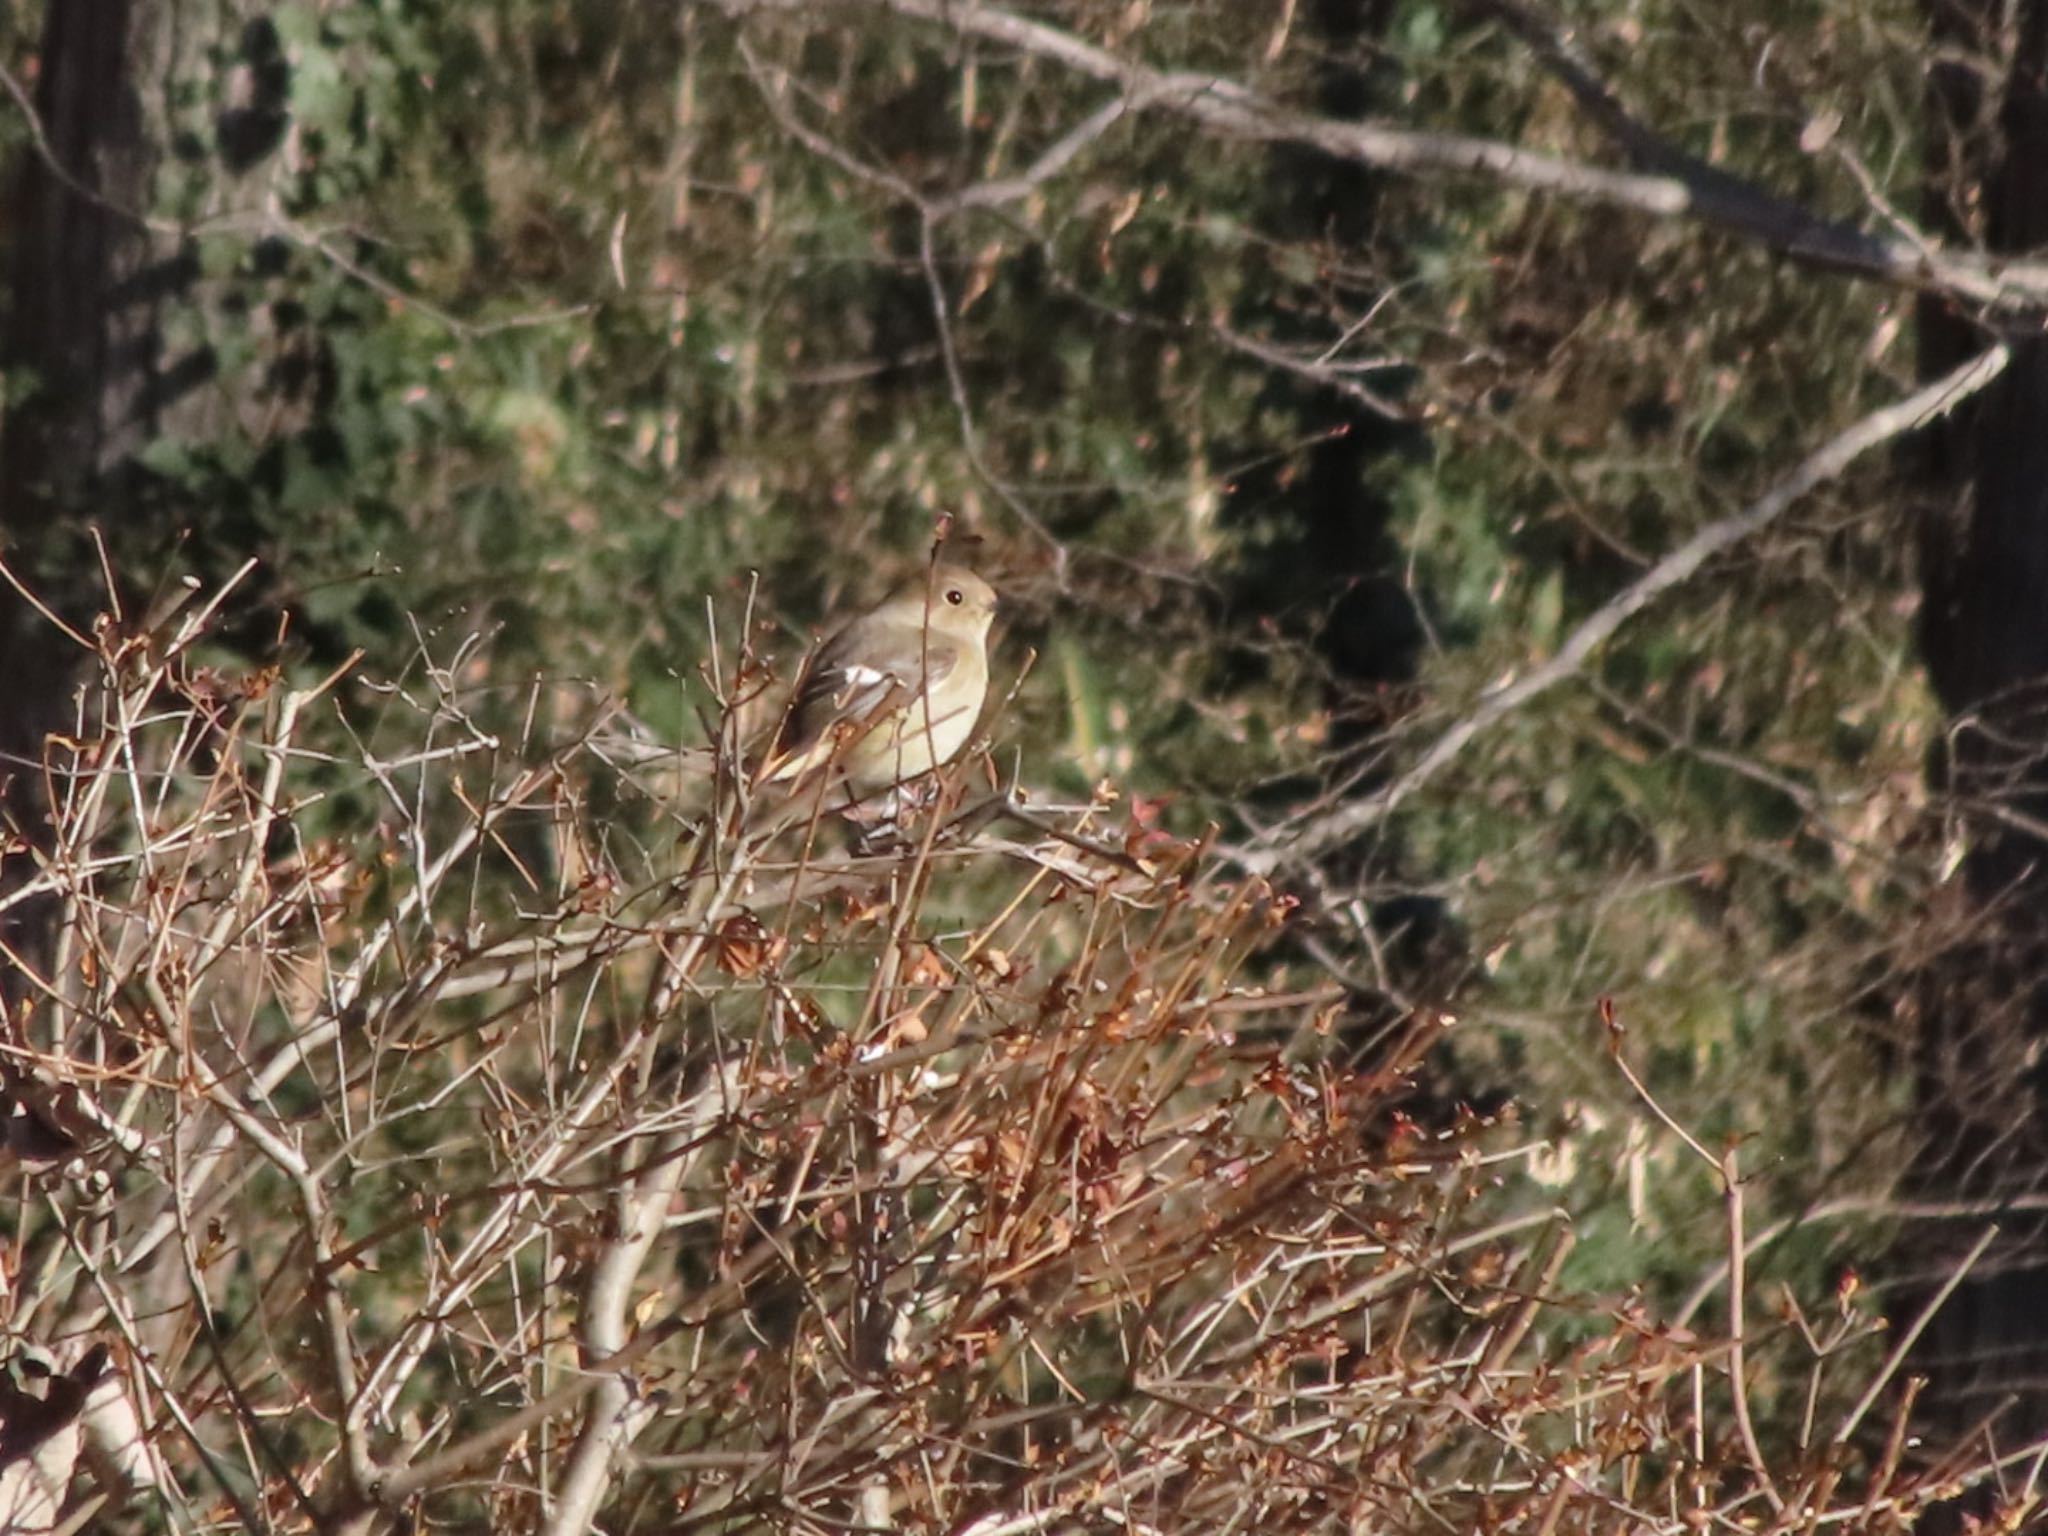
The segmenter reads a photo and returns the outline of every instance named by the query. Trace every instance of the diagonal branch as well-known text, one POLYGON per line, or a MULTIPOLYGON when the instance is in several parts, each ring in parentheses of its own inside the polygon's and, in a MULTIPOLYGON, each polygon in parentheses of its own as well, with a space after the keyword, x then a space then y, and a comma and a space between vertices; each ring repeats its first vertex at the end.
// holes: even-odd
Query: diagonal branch
POLYGON ((1378 826, 1407 797, 1433 780, 1480 734, 1547 691, 1577 675, 1596 651, 1626 623, 1667 591, 1691 578, 1713 557, 1773 523, 1812 490, 1840 475, 1862 454, 1942 416, 1998 378, 2011 358, 2002 343, 1903 399, 1867 415, 1807 458, 1749 507, 1706 525, 1581 623, 1548 662, 1484 695, 1476 707, 1437 739, 1413 767, 1377 793, 1307 821, 1281 825, 1262 834, 1241 861, 1254 872, 1266 875, 1283 864, 1309 861, 1378 826))

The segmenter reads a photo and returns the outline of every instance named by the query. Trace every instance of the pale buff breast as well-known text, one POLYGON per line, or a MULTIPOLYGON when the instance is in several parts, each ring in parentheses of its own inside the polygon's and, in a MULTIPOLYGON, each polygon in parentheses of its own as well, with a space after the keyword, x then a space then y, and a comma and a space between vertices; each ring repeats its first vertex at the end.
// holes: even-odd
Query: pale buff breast
POLYGON ((949 762, 965 745, 974 730, 986 690, 987 674, 985 656, 970 648, 956 667, 926 699, 913 704, 889 723, 878 726, 849 748, 843 760, 843 771, 854 786, 864 792, 883 788, 917 777, 949 762))

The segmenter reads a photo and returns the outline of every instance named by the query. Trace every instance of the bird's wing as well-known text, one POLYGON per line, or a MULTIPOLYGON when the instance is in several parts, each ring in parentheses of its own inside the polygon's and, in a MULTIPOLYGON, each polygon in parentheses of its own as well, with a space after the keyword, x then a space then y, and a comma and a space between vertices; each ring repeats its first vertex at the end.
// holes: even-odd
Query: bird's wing
POLYGON ((856 735, 912 702, 922 689, 938 688, 960 665, 962 650, 957 640, 920 626, 855 624, 831 639, 815 656, 801 678, 769 776, 779 780, 807 770, 816 760, 813 753, 839 721, 850 722, 856 735))

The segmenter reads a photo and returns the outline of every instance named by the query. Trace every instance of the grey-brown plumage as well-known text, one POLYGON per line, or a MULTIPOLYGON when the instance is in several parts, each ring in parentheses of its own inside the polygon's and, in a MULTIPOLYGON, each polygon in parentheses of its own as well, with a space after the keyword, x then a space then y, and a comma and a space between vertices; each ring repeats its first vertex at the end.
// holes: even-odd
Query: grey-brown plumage
POLYGON ((919 777, 952 760, 970 738, 986 697, 988 681, 987 640, 997 599, 986 583, 963 567, 943 563, 900 586, 881 604, 842 627, 815 653, 802 675, 781 736, 763 779, 769 782, 788 782, 829 764, 857 793, 866 794, 919 777))

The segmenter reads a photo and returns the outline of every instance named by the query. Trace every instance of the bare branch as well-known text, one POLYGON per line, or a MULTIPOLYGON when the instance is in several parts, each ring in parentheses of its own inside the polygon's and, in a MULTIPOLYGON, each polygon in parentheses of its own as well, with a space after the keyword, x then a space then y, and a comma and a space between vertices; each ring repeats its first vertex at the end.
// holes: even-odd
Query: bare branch
POLYGON ((1947 413, 1998 378, 2010 360, 2010 351, 2001 344, 1893 404, 1870 413, 1808 457, 1747 508, 1706 525, 1576 627, 1548 662, 1489 691, 1469 714, 1445 731, 1412 767, 1378 793, 1332 811, 1269 828, 1239 859, 1245 867, 1262 874, 1318 856, 1379 826, 1401 802, 1436 779, 1479 735, 1544 693, 1574 677, 1610 637, 1665 592, 1693 577, 1710 559, 1768 527, 1814 489, 1840 475, 1862 455, 1947 413))
MULTIPOLYGON (((72 960, 38 992, 7 1065, 70 1086, 82 1105, 63 1167, 35 1171, 36 1217, 11 1233, 0 1301, 14 1335, 126 1351, 98 1436, 106 1483, 183 1506, 187 1483, 219 1490, 243 1526, 366 1532, 394 1520, 562 1533, 663 1523, 1018 1531, 1142 1523, 1162 1533, 1233 1528, 1301 1536, 1330 1524, 1442 1530, 1484 1500, 1504 1531, 1733 1529, 1764 1499, 1821 1526, 1874 1534, 1932 1500, 1895 1457, 1790 1455, 1740 1396, 1746 1372, 1835 1364, 1829 1338, 1743 1326, 1740 1202, 1724 1225, 1734 1299, 1725 1335, 1678 1337, 1636 1311, 1557 1294, 1572 1236, 1558 1211, 1495 1209, 1499 1169, 1531 1158, 1506 1124, 1419 1131, 1398 1107, 1444 1021, 1425 1012, 1376 1036, 1369 1067, 1318 1047, 1351 994, 1246 971, 1292 905, 1143 819, 1112 824, 1113 796, 1063 808, 948 784, 888 853, 816 855, 821 803, 759 795, 733 766, 734 700, 724 695, 689 817, 620 840, 662 850, 629 880, 596 849, 635 810, 613 796, 603 829, 586 823, 578 774, 613 771, 592 753, 513 760, 463 699, 454 668, 422 660, 432 689, 389 688, 399 743, 354 736, 286 694, 227 707, 170 653, 138 660, 99 625, 101 671, 53 785, 52 838, 36 877, 63 903, 72 960), (298 774, 348 772, 407 834, 315 855, 298 774), (542 904, 512 821, 538 814, 580 861, 542 904), (1737 1432, 1674 1439, 1697 1373, 1726 1368, 1737 1432), (1614 1340, 1557 1350, 1559 1307, 1576 1335, 1612 1310, 1614 1340)), ((68 1451, 43 1490, 9 1488, 41 1527, 83 1508, 68 1451)), ((1943 1474, 1950 1487, 2015 1464, 1964 1445, 1943 1474)), ((36 1407, 5 1401, 0 1460, 34 1431, 36 1407)))
MULTIPOLYGON (((1659 217, 1684 218, 1758 243, 1801 264, 1860 276, 1913 290, 1941 291, 2028 328, 2048 309, 2048 263, 2005 260, 1946 249, 1936 242, 1879 235, 1822 217, 1727 173, 1699 165, 1632 124, 1625 138, 1637 155, 1666 167, 1657 173, 1614 171, 1486 139, 1333 119, 1293 109, 1226 77, 1159 70, 1099 47, 1069 32, 975 0, 719 0, 733 13, 792 12, 814 15, 828 6, 884 10, 1058 63, 1080 75, 1114 84, 1130 96, 1134 109, 1169 112, 1231 137, 1297 144, 1380 169, 1410 174, 1484 176, 1504 185, 1659 217)), ((1611 111, 1595 114, 1611 129, 1617 125, 1611 111)))

